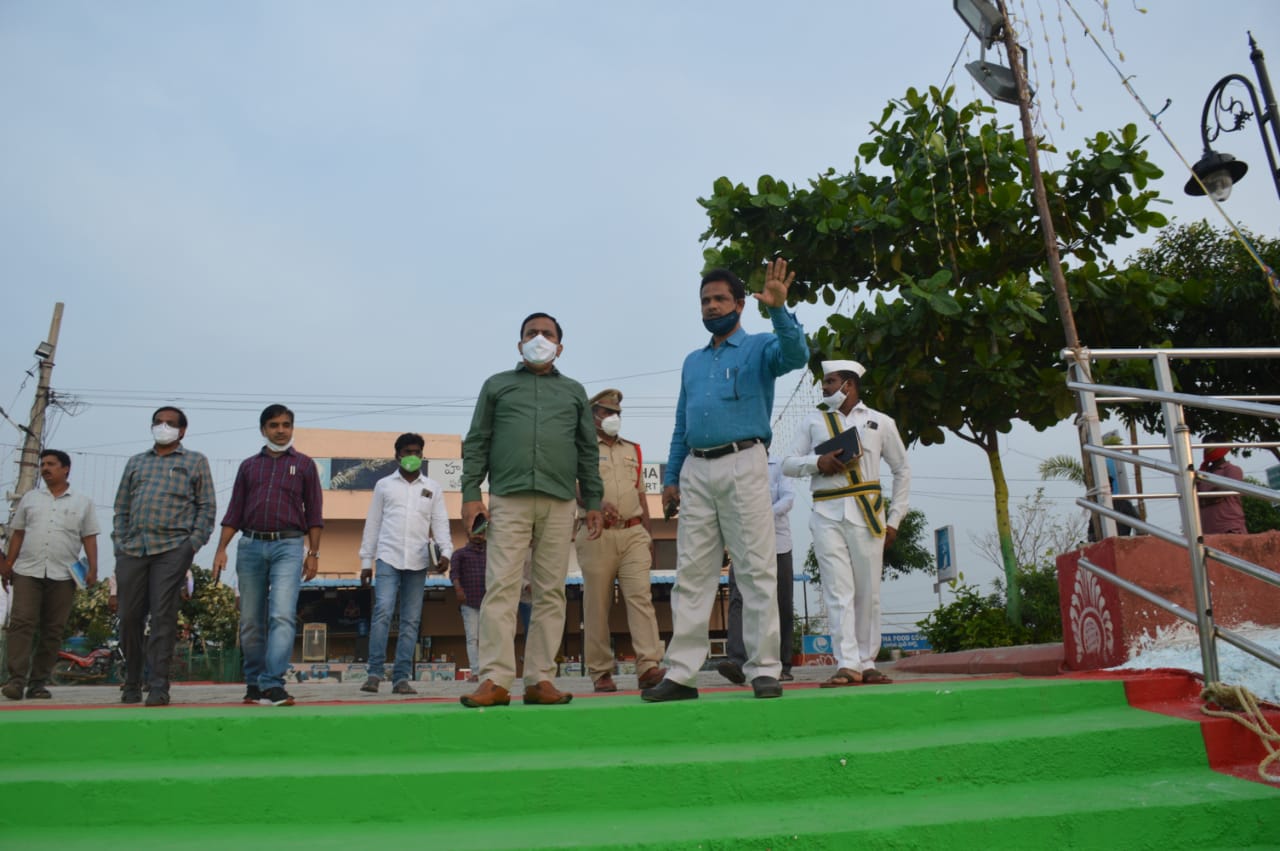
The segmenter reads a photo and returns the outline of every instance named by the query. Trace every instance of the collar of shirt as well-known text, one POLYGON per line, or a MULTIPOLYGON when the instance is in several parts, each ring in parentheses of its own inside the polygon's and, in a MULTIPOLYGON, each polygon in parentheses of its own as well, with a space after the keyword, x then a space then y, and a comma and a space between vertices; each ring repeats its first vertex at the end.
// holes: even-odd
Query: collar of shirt
MULTIPOLYGON (((742 342, 748 335, 745 329, 740 324, 737 330, 727 338, 722 341, 722 345, 730 345, 736 347, 740 346, 742 342)), ((710 349, 715 348, 715 338, 714 334, 704 349, 710 349)))
POLYGON ((186 454, 183 446, 180 441, 173 450, 163 455, 161 453, 157 452, 154 443, 147 451, 148 453, 159 457, 166 457, 171 455, 186 454))
POLYGON ((523 371, 539 377, 550 376, 554 375, 557 376, 560 374, 553 361, 553 363, 549 371, 542 373, 536 373, 529 369, 528 364, 522 360, 515 366, 515 372, 523 371))

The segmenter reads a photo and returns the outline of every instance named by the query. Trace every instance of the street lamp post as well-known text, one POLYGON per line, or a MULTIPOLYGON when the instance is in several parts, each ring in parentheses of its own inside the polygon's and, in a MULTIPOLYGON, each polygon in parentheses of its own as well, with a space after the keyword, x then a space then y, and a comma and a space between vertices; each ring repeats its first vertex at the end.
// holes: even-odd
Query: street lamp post
POLYGON ((1193 169, 1193 176, 1184 187, 1186 194, 1193 196, 1209 195, 1216 201, 1226 201, 1235 182, 1239 182, 1248 170, 1247 164, 1226 153, 1215 151, 1212 146, 1222 132, 1240 132, 1255 115, 1277 194, 1280 197, 1280 170, 1277 166, 1277 153, 1280 149, 1280 124, 1275 97, 1266 68, 1263 53, 1249 32, 1249 41, 1251 48, 1250 58, 1258 79, 1257 90, 1248 78, 1234 73, 1221 78, 1210 91, 1202 110, 1201 133, 1204 153, 1193 169), (1227 92, 1231 83, 1240 83, 1247 91, 1254 111, 1246 110, 1246 104, 1227 92), (1210 127, 1211 112, 1214 123, 1210 127))

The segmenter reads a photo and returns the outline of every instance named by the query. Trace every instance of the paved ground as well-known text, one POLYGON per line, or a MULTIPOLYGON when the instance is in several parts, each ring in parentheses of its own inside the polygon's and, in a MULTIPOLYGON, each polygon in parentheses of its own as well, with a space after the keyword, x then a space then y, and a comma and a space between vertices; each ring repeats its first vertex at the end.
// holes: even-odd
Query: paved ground
MULTIPOLYGON (((413 684, 418 692, 418 697, 391 695, 389 683, 384 683, 379 694, 371 695, 359 691, 360 681, 343 681, 292 683, 286 687, 299 703, 322 702, 395 702, 430 699, 452 701, 474 689, 476 685, 464 682, 421 682, 413 684)), ((53 701, 8 701, 0 698, 0 710, 71 706, 82 707, 119 705, 119 687, 115 685, 83 685, 77 686, 51 687, 53 701)), ((243 684, 175 684, 171 692, 173 703, 191 705, 239 704, 244 693, 243 684)), ((971 678, 962 673, 911 673, 894 671, 894 663, 888 662, 879 667, 898 682, 971 678)), ((811 687, 828 678, 834 671, 833 666, 793 668, 796 681, 783 686, 811 687)), ((563 677, 556 680, 557 687, 581 697, 592 696, 592 683, 587 677, 563 677)), ((734 686, 714 672, 699 673, 699 687, 703 689, 750 688, 734 686)), ((614 678, 621 690, 617 696, 637 696, 636 676, 619 674, 614 678)))

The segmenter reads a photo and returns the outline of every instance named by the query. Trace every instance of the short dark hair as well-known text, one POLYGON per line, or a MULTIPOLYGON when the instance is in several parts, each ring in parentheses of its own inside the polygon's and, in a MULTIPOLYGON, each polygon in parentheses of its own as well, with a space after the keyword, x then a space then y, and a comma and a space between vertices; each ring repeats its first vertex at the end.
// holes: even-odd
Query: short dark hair
POLYGON ((425 442, 421 435, 414 433, 404 433, 396 439, 394 449, 398 456, 403 449, 414 446, 425 448, 425 442))
POLYGON ((519 336, 523 340, 525 328, 530 320, 541 318, 545 318, 550 319, 555 326, 558 342, 563 342, 563 332, 560 323, 552 316, 544 312, 536 312, 529 315, 521 322, 519 336))
POLYGON ((283 414, 287 414, 291 425, 294 421, 294 412, 284 405, 280 404, 273 404, 265 408, 260 415, 260 429, 265 427, 269 421, 283 414))
POLYGON ((167 411, 174 411, 178 416, 179 428, 185 428, 189 425, 186 415, 181 409, 174 406, 162 406, 154 411, 152 417, 152 422, 156 422, 156 417, 161 413, 167 411))
POLYGON ((727 283, 735 301, 744 300, 746 292, 742 280, 731 271, 724 268, 714 268, 703 275, 701 280, 700 289, 709 283, 720 281, 727 283))
POLYGON ((65 451, 50 449, 46 449, 41 451, 39 456, 42 460, 46 457, 52 456, 57 459, 61 466, 69 469, 71 466, 71 460, 69 455, 65 451))

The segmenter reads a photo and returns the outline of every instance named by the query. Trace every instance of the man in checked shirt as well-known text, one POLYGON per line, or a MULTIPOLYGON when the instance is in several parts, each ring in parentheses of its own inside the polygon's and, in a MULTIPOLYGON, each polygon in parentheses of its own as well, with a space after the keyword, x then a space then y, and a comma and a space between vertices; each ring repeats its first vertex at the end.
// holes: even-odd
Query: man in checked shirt
POLYGON ((313 579, 317 572, 322 526, 322 493, 315 461, 292 448, 294 413, 282 404, 269 405, 260 416, 260 427, 265 447, 239 466, 213 563, 213 578, 216 583, 227 562, 226 547, 238 531, 242 534, 237 551, 237 573, 241 604, 240 640, 247 688, 243 703, 281 706, 295 703, 283 686, 295 640, 297 603, 301 581, 313 579))
POLYGON ((121 635, 127 665, 121 702, 128 704, 141 703, 144 654, 143 625, 150 613, 150 636, 144 647, 150 690, 145 705, 160 706, 169 704, 169 667, 175 644, 180 593, 196 552, 211 538, 215 515, 215 493, 208 461, 205 455, 186 449, 181 442, 189 423, 184 412, 168 405, 153 412, 152 420, 153 447, 128 460, 115 498, 113 530, 121 635))

